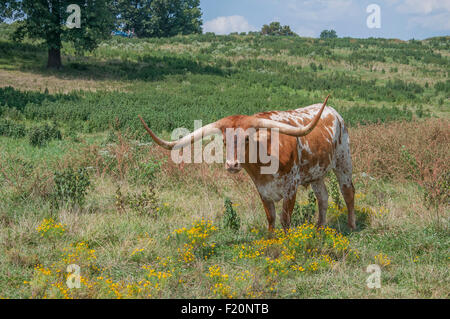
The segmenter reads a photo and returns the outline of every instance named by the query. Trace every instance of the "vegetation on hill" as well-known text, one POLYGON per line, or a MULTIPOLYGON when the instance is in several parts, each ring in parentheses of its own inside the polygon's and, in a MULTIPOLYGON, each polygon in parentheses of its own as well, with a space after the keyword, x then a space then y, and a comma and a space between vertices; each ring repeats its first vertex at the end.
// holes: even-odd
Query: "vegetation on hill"
POLYGON ((337 38, 337 34, 335 30, 323 30, 320 35, 321 40, 322 39, 326 39, 337 38))
POLYGON ((74 46, 65 42, 62 51, 63 68, 58 72, 44 68, 48 50, 44 41, 26 39, 22 44, 7 40, 9 26, 2 25, 0 35, 0 178, 0 298, 300 298, 447 298, 449 294, 449 181, 450 163, 449 82, 450 38, 442 37, 419 41, 338 38, 318 39, 284 36, 198 34, 168 38, 134 39, 114 38, 102 43, 90 53, 79 54, 74 46), (340 112, 349 128, 356 194, 357 231, 351 233, 346 227, 346 212, 334 178, 326 177, 330 196, 326 228, 315 230, 317 205, 309 190, 299 190, 292 231, 268 236, 265 213, 249 177, 244 172, 230 176, 220 164, 173 164, 169 153, 150 143, 136 116, 140 113, 154 130, 167 138, 175 127, 193 128, 193 120, 201 119, 204 124, 228 115, 292 109, 322 101, 331 92, 329 104, 340 112), (381 268, 381 289, 368 289, 366 268, 373 263, 381 268), (70 263, 81 267, 80 289, 70 289, 66 283, 70 263))
POLYGON ((260 31, 261 35, 269 35, 288 36, 292 36, 297 35, 289 28, 291 27, 287 25, 283 26, 278 22, 273 22, 269 24, 270 25, 265 24, 260 31))
POLYGON ((139 0, 135 1, 121 0, 113 1, 113 11, 118 18, 116 22, 117 27, 126 30, 133 30, 138 37, 167 37, 182 34, 202 33, 202 14, 199 0, 139 0))

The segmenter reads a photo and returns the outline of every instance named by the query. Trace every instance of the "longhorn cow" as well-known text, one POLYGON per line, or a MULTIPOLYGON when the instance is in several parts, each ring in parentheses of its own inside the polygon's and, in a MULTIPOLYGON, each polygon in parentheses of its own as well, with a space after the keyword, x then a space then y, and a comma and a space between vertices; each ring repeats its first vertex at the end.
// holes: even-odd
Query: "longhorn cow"
POLYGON ((352 164, 350 154, 348 131, 341 116, 331 107, 326 107, 328 96, 323 104, 316 104, 288 111, 274 111, 258 113, 250 116, 240 115, 229 116, 202 127, 177 141, 168 142, 156 136, 139 115, 139 117, 144 127, 154 141, 163 148, 170 150, 196 141, 219 130, 222 132, 226 149, 226 169, 231 173, 239 172, 243 168, 248 173, 255 185, 262 201, 267 216, 269 232, 274 230, 276 215, 274 203, 283 199, 283 207, 281 217, 281 223, 285 231, 290 227, 290 222, 295 202, 298 187, 311 185, 318 202, 319 212, 317 226, 325 225, 328 202, 328 193, 323 179, 329 170, 333 170, 336 176, 348 210, 348 224, 351 229, 355 229, 354 198, 355 191, 352 181, 352 164), (252 163, 248 159, 249 139, 256 139, 259 143, 264 136, 268 151, 272 139, 273 129, 278 131, 278 170, 272 174, 261 174, 261 169, 264 165, 258 160, 252 163), (245 141, 245 161, 238 157, 238 141, 245 141), (230 139, 226 138, 228 129, 232 129, 234 136, 230 139), (252 127, 257 133, 252 136, 248 133, 252 127))

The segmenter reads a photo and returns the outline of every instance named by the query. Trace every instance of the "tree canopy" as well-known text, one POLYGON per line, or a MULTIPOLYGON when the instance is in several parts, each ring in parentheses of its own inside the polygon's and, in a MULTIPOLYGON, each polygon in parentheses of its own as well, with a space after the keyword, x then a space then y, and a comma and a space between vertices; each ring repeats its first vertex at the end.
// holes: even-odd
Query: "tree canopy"
POLYGON ((138 37, 167 37, 182 34, 202 33, 202 13, 200 9, 200 0, 114 0, 114 11, 117 17, 116 25, 126 30, 134 29, 134 31, 138 37))
POLYGON ((280 22, 273 22, 269 24, 271 25, 263 25, 261 32, 262 35, 279 35, 292 36, 297 35, 290 29, 289 25, 281 26, 280 22))
POLYGON ((321 40, 322 39, 326 39, 337 38, 337 34, 335 30, 323 30, 320 35, 321 40))
POLYGON ((134 29, 136 35, 143 37, 167 37, 181 34, 202 33, 202 25, 200 5, 200 0, 0 0, 0 22, 6 20, 15 21, 17 26, 13 38, 18 41, 25 37, 44 40, 48 48, 48 56, 47 67, 58 68, 62 67, 61 58, 61 49, 64 41, 69 41, 73 43, 77 51, 93 50, 101 41, 109 37, 115 26, 127 30, 134 29), (79 26, 73 23, 75 8, 79 13, 79 26))

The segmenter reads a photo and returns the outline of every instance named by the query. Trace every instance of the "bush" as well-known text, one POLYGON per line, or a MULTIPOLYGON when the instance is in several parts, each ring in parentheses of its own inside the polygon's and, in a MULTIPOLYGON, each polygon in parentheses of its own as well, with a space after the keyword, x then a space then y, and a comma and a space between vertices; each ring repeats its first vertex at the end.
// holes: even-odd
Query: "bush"
POLYGON ((233 207, 233 205, 230 199, 226 198, 224 203, 225 209, 224 215, 222 220, 223 228, 228 229, 235 230, 233 231, 238 231, 240 227, 240 219, 233 207))
POLYGON ((128 208, 134 211, 141 213, 148 213, 155 218, 159 209, 158 204, 159 200, 156 194, 152 185, 151 184, 145 192, 145 190, 139 193, 130 193, 123 195, 119 185, 116 189, 115 202, 116 209, 120 212, 124 212, 128 208))
POLYGON ((316 198, 313 191, 308 192, 308 202, 300 204, 296 201, 293 212, 291 216, 291 227, 295 227, 300 226, 306 223, 311 223, 313 219, 316 209, 316 198))
POLYGON ((343 206, 343 203, 341 197, 340 187, 335 174, 334 173, 330 173, 329 176, 329 190, 333 201, 339 209, 343 206))
POLYGON ((450 93, 450 80, 445 81, 447 82, 436 82, 434 86, 436 92, 441 92, 441 91, 446 93, 450 93))
POLYGON ((28 134, 30 144, 33 146, 41 147, 46 145, 50 140, 56 139, 60 140, 62 137, 60 130, 53 126, 51 126, 46 123, 44 125, 36 126, 30 129, 30 130, 28 134))
POLYGON ((337 34, 335 30, 323 30, 320 35, 320 38, 323 39, 332 39, 337 38, 337 34))
POLYGON ((3 136, 18 138, 26 135, 26 130, 25 125, 19 123, 15 123, 7 119, 1 119, 0 117, 0 135, 3 136))
POLYGON ((129 171, 130 176, 133 183, 140 184, 152 184, 155 179, 157 174, 161 169, 162 162, 160 160, 152 159, 147 162, 138 162, 134 168, 129 171))
POLYGON ((271 25, 263 25, 261 32, 262 35, 268 35, 291 36, 295 36, 296 34, 292 31, 288 25, 283 26, 278 22, 273 22, 269 24, 271 25))
POLYGON ((72 168, 68 168, 62 172, 55 172, 54 183, 54 192, 53 197, 57 208, 62 205, 67 205, 72 208, 77 207, 82 208, 84 204, 86 195, 91 184, 89 174, 85 168, 81 168, 76 171, 72 168))
MULTIPOLYGON (((341 115, 344 119, 346 124, 350 126, 355 126, 359 124, 364 125, 375 123, 382 123, 402 120, 411 121, 413 118, 412 111, 406 109, 402 109, 394 106, 389 108, 389 107, 382 106, 381 108, 375 107, 357 106, 353 106, 342 110, 338 109, 337 110, 341 115)), ((423 113, 424 118, 428 113, 423 113)))
POLYGON ((442 172, 437 171, 438 166, 436 164, 434 169, 430 171, 419 183, 424 189, 424 202, 428 207, 438 209, 442 205, 446 206, 450 205, 450 171, 442 172))

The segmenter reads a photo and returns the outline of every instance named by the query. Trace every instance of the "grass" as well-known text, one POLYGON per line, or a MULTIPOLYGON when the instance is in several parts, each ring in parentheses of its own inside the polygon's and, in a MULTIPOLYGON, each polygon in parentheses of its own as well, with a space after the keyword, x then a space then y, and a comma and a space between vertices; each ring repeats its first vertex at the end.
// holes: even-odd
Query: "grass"
MULTIPOLYGON (((302 38, 200 35, 158 39, 112 39, 85 56, 76 56, 70 46, 64 48, 64 69, 60 73, 44 70, 45 51, 39 43, 16 44, 6 40, 0 42, 0 75, 4 80, 0 89, 0 119, 19 124, 24 133, 23 137, 0 136, 0 298, 449 298, 449 262, 448 149, 449 137, 447 81, 449 38, 402 42, 382 39, 342 39, 327 41, 302 38), (357 232, 347 230, 345 208, 338 207, 330 195, 327 229, 317 230, 308 223, 300 223, 287 234, 279 231, 273 236, 267 233, 267 221, 258 196, 248 176, 243 173, 229 176, 221 165, 192 164, 176 165, 170 161, 169 153, 148 142, 135 116, 141 113, 163 137, 177 126, 192 128, 193 119, 201 119, 206 123, 231 114, 247 114, 267 110, 295 108, 321 101, 331 90, 335 106, 349 125, 356 191, 357 232), (82 185, 76 183, 76 174, 63 175, 71 182, 54 181, 66 168, 85 168, 89 174, 90 185, 81 206, 55 198, 56 186, 72 185, 66 196, 83 196, 82 185), (54 139, 39 147, 30 145, 28 131, 45 123, 56 125, 62 134, 62 140, 54 139), (381 289, 368 289, 366 269, 371 263, 381 266, 381 289), (70 263, 80 266, 81 288, 69 289, 66 283, 70 263), (427 194, 436 200, 432 202, 423 200, 427 194)), ((308 190, 299 190, 297 200, 300 208, 315 207, 308 200, 308 190)))

